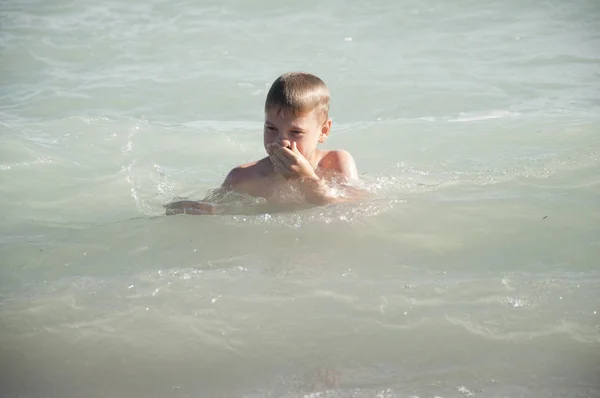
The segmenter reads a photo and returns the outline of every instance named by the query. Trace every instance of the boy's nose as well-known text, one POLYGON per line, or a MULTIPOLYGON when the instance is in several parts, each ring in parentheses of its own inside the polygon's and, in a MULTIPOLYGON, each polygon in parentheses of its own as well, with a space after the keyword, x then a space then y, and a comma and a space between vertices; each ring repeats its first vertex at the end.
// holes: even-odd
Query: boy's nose
POLYGON ((278 141, 281 146, 284 147, 291 147, 291 142, 287 139, 284 137, 280 137, 278 141))

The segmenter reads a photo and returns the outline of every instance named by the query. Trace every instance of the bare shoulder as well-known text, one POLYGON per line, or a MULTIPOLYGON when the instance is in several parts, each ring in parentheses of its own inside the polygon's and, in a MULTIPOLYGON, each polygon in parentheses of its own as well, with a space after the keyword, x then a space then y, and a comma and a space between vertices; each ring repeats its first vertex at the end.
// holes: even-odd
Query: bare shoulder
POLYGON ((348 151, 342 150, 328 150, 330 151, 325 151, 319 163, 319 167, 339 173, 349 179, 358 179, 358 173, 356 164, 354 158, 348 151))
POLYGON ((255 179, 264 177, 270 172, 269 168, 270 162, 268 162, 268 158, 263 158, 263 159, 238 166, 234 168, 229 172, 222 185, 225 188, 234 188, 239 185, 255 179))

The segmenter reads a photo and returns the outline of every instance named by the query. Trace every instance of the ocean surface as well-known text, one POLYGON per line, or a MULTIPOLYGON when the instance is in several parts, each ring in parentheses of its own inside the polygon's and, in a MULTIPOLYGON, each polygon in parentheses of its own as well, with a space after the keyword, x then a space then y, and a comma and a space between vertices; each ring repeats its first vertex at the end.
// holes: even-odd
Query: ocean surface
POLYGON ((274 1, 108 0, 1 0, 0 5, 0 397, 368 397, 445 398, 460 397, 600 397, 600 4, 597 0, 551 1, 434 0, 278 2, 274 1), (263 104, 268 87, 278 75, 296 69, 319 75, 331 89, 333 129, 325 148, 343 148, 354 154, 362 182, 373 195, 362 202, 278 214, 165 217, 163 206, 179 196, 198 200, 220 185, 230 168, 265 155, 262 143, 263 104))

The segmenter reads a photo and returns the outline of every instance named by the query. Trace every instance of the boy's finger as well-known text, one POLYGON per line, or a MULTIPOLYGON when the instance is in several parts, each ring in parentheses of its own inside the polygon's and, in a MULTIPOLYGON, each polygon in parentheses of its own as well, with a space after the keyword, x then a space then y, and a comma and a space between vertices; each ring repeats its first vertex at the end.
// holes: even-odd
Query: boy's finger
POLYGON ((276 170, 279 171, 285 170, 285 166, 281 160, 276 155, 272 155, 274 156, 271 156, 271 160, 276 170))
POLYGON ((294 160, 298 155, 299 153, 300 152, 296 153, 291 149, 283 147, 281 148, 281 152, 286 158, 294 160))
POLYGON ((293 157, 291 157, 284 152, 282 151, 288 149, 286 148, 282 148, 282 149, 274 151, 274 156, 275 156, 283 163, 287 165, 288 164, 290 164, 293 157))
POLYGON ((284 147, 279 143, 276 142, 269 144, 271 151, 271 152, 282 151, 280 150, 284 147))
POLYGON ((273 168, 275 172, 280 172, 280 168, 279 164, 277 160, 271 159, 272 165, 273 163, 273 168))
POLYGON ((274 143, 273 145, 274 151, 281 152, 282 152, 287 148, 278 143, 274 143))
POLYGON ((290 175, 289 174, 289 172, 288 168, 279 161, 275 167, 275 171, 284 176, 290 175))
POLYGON ((279 164, 279 159, 277 157, 273 152, 269 157, 274 166, 277 166, 278 162, 279 164))

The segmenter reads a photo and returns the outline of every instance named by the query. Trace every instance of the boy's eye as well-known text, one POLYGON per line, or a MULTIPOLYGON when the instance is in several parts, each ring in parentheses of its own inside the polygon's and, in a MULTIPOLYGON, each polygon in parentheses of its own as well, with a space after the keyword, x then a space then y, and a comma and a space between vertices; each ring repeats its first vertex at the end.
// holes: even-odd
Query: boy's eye
POLYGON ((291 131, 291 134, 297 136, 302 134, 302 132, 300 131, 291 131))

